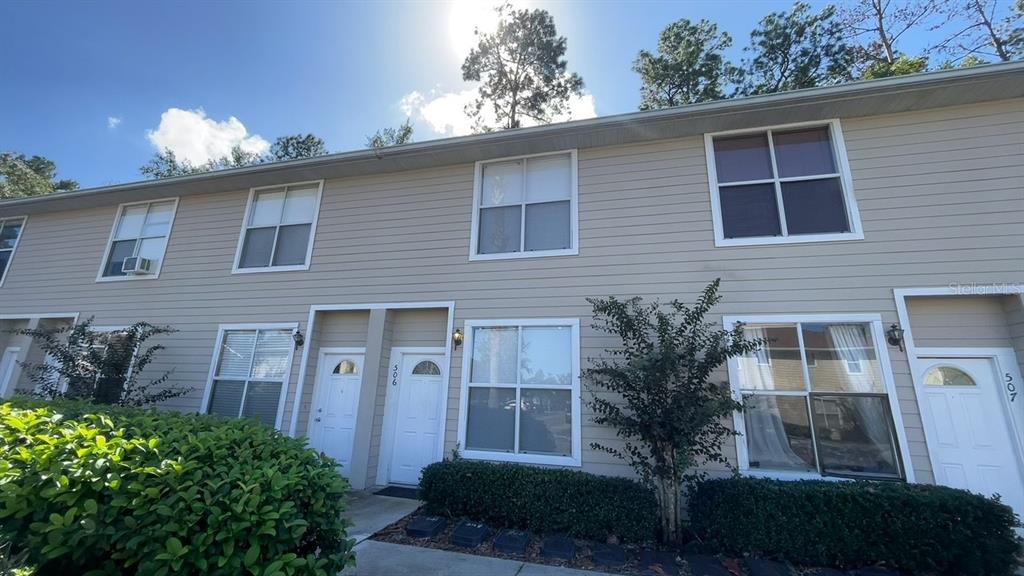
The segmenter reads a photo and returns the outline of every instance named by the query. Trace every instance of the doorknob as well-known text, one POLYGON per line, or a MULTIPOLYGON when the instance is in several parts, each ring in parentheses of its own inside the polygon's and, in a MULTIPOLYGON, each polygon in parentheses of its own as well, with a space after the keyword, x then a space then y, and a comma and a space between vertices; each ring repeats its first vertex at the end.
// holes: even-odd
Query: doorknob
POLYGON ((320 417, 316 417, 315 420, 315 422, 320 422, 321 420, 321 418, 320 417))

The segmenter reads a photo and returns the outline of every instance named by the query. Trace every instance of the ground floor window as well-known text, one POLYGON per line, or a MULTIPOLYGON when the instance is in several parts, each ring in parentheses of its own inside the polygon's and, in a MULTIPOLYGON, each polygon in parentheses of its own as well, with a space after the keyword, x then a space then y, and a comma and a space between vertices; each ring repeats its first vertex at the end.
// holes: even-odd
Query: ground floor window
POLYGON ((466 456, 508 461, 578 465, 580 456, 579 319, 532 319, 528 320, 470 321, 466 323, 466 341, 463 367, 462 408, 460 416, 460 441, 466 456))
POLYGON ((745 410, 735 423, 742 434, 741 469, 771 473, 898 479, 902 477, 899 447, 891 407, 890 390, 879 356, 879 338, 874 322, 817 320, 813 321, 747 322, 745 331, 749 337, 766 339, 769 343, 765 348, 746 357, 734 359, 730 365, 730 377, 734 391, 744 397, 745 410))
POLYGON ((291 363, 292 352, 294 348, 292 336, 293 328, 235 328, 222 330, 217 351, 205 405, 207 413, 230 417, 244 417, 257 419, 271 426, 276 426, 279 413, 279 405, 291 363))

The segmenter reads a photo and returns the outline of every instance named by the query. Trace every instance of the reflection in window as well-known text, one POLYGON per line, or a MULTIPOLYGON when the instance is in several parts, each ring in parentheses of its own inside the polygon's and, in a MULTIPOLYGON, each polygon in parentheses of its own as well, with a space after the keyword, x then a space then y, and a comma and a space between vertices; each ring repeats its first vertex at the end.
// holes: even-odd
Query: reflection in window
POLYGON ((275 425, 284 380, 293 348, 292 330, 230 330, 224 332, 218 356, 207 413, 230 417, 244 417, 255 418, 271 426, 275 425))
POLYGON ((441 373, 440 369, 434 361, 425 360, 420 362, 413 368, 412 373, 414 375, 424 375, 439 376, 441 373))
POLYGON ((119 215, 104 266, 102 276, 107 277, 122 277, 128 275, 122 270, 125 258, 136 257, 148 259, 153 263, 153 273, 158 269, 166 251, 167 241, 176 206, 174 201, 137 204, 123 207, 119 215))
POLYGON ((924 384, 928 386, 976 386, 974 379, 970 377, 967 373, 957 368, 949 366, 940 366, 932 368, 928 371, 924 379, 924 384))
POLYGON ((785 130, 770 129, 750 134, 713 137, 711 151, 714 158, 723 238, 780 237, 816 234, 851 232, 846 195, 833 145, 833 136, 829 125, 785 130))
POLYGON ((333 374, 342 375, 353 375, 357 373, 357 365, 352 360, 346 359, 338 363, 334 369, 333 374))
POLYGON ((573 349, 573 326, 493 326, 472 328, 465 446, 470 450, 566 457, 573 457, 573 427, 579 424, 574 422, 573 407, 578 398, 573 396, 574 376, 578 372, 573 349))
POLYGON ((744 417, 749 467, 753 469, 807 472, 855 477, 900 478, 901 474, 893 423, 870 323, 791 323, 750 325, 744 329, 749 337, 769 340, 762 350, 737 359, 735 385, 745 397, 744 417))
POLYGON ((485 163, 481 168, 481 181, 477 193, 480 207, 477 214, 478 232, 476 254, 505 254, 572 249, 573 178, 571 153, 530 157, 507 161, 485 163))

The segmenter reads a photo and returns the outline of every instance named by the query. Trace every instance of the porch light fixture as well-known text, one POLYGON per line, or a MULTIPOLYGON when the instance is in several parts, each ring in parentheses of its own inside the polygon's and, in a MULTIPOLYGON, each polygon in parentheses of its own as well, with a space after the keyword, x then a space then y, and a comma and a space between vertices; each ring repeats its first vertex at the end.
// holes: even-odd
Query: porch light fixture
POLYGON ((893 323, 885 333, 887 342, 891 346, 897 346, 902 353, 904 350, 904 336, 903 338, 904 331, 897 323, 893 323))
POLYGON ((464 341, 464 335, 462 329, 456 328, 452 335, 452 340, 454 345, 454 349, 458 350, 458 348, 464 341))
POLYGON ((302 347, 304 344, 304 336, 302 332, 297 328, 292 331, 292 337, 296 348, 302 347))

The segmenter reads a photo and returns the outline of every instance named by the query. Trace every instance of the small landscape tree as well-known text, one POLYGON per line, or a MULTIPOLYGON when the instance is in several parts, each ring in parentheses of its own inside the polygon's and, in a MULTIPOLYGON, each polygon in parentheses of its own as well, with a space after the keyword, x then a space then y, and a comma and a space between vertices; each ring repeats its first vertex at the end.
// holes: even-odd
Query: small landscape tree
POLYGON ((693 306, 674 300, 665 307, 656 302, 645 304, 639 296, 622 301, 614 297, 587 300, 593 305, 595 329, 618 336, 623 343, 620 348, 606 350, 606 358, 591 360, 592 367, 583 371, 582 377, 591 395, 587 403, 594 413, 594 423, 614 427, 622 445, 616 447, 594 442, 592 447, 622 459, 636 471, 642 481, 653 488, 658 498, 662 540, 677 543, 682 531, 680 504, 683 489, 705 476, 697 466, 710 461, 732 467, 722 452, 723 440, 736 434, 724 420, 743 405, 731 396, 727 382, 712 382, 712 373, 731 357, 749 354, 765 344, 760 340, 745 339, 741 323, 728 330, 721 329, 706 317, 720 300, 718 279, 705 288, 693 306))
POLYGON ((152 361, 156 353, 165 348, 161 345, 144 345, 151 337, 177 331, 167 326, 155 326, 145 322, 138 322, 123 330, 107 332, 93 330, 91 318, 75 325, 51 328, 17 330, 18 334, 30 336, 41 349, 48 361, 40 363, 26 362, 22 364, 35 387, 33 395, 49 399, 60 398, 86 399, 96 403, 140 407, 150 405, 186 394, 191 389, 166 385, 173 371, 167 371, 150 381, 143 381, 138 377, 152 361))

